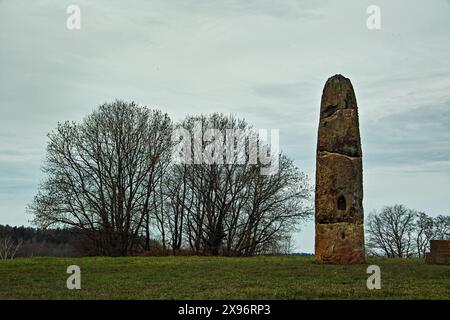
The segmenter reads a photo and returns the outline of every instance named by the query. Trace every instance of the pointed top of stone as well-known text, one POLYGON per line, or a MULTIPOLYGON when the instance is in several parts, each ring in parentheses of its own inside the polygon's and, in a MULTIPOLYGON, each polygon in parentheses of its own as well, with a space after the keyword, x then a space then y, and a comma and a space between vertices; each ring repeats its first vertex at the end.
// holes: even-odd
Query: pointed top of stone
POLYGON ((320 115, 320 121, 318 141, 318 151, 323 151, 343 154, 354 157, 362 155, 359 130, 359 125, 357 105, 355 94, 350 80, 341 75, 336 75, 328 79, 324 87, 322 97, 320 115))
POLYGON ((353 87, 349 79, 340 74, 336 74, 328 79, 324 87, 322 96, 321 109, 321 118, 325 118, 330 116, 338 110, 345 109, 357 109, 356 99, 353 87))
POLYGON ((334 75, 329 78, 328 78, 327 82, 332 81, 349 81, 350 83, 350 80, 342 75, 343 74, 336 74, 334 75))

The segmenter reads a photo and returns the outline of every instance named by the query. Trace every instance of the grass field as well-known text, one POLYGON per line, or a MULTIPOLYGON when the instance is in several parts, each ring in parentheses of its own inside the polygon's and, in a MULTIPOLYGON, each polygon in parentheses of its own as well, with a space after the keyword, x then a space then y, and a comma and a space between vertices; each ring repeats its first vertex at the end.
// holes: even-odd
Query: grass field
POLYGON ((264 257, 242 258, 206 257, 135 257, 113 258, 100 257, 88 258, 37 258, 0 261, 0 300, 5 299, 450 299, 450 266, 431 266, 418 259, 369 259, 368 264, 380 265, 382 286, 381 290, 368 290, 366 286, 367 275, 366 271, 367 265, 341 266, 315 264, 312 257, 264 257), (66 289, 67 267, 73 264, 81 267, 81 290, 70 290, 66 289))

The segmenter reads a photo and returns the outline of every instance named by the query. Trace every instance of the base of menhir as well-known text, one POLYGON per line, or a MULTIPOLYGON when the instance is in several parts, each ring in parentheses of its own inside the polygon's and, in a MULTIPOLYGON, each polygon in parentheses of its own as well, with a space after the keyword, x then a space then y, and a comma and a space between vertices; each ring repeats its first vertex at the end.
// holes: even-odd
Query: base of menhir
POLYGON ((363 225, 359 223, 351 223, 341 222, 343 223, 321 224, 317 224, 316 227, 315 250, 315 260, 320 263, 339 264, 361 264, 365 263, 364 236, 363 225))

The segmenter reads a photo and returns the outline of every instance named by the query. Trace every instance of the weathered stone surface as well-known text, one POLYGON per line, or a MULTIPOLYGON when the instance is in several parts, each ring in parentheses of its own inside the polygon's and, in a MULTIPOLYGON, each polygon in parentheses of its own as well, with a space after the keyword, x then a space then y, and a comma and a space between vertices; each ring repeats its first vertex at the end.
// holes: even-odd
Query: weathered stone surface
POLYGON ((325 151, 347 155, 354 157, 362 157, 360 138, 358 113, 355 95, 350 80, 340 75, 337 75, 330 78, 326 83, 323 91, 321 103, 318 143, 317 151, 325 151))
POLYGON ((427 264, 439 264, 450 265, 450 240, 431 240, 430 243, 431 248, 430 252, 426 254, 425 260, 427 264))
POLYGON ((351 158, 344 155, 321 152, 317 158, 316 184, 321 187, 316 189, 316 206, 319 210, 316 211, 316 223, 338 223, 342 222, 363 223, 363 213, 362 203, 363 197, 361 185, 362 185, 362 158, 351 158), (339 210, 337 204, 337 200, 340 196, 344 197, 347 210, 339 210))
POLYGON ((350 223, 342 222, 344 223, 321 224, 317 224, 316 229, 316 259, 322 263, 349 264, 353 264, 364 263, 365 259, 363 225, 360 223, 350 223))
POLYGON ((329 79, 325 85, 322 97, 318 137, 316 165, 316 194, 315 201, 316 233, 315 251, 316 260, 323 263, 351 264, 365 262, 363 216, 362 156, 356 98, 350 80, 340 75, 335 75, 329 79))

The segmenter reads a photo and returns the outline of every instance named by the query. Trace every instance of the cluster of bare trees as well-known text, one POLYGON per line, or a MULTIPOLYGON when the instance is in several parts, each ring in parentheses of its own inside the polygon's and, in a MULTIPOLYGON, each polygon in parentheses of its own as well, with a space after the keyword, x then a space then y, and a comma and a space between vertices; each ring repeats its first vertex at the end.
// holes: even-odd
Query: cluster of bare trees
POLYGON ((375 255, 383 255, 387 257, 409 257, 416 256, 423 257, 427 251, 429 251, 430 240, 435 239, 437 240, 450 239, 450 216, 446 216, 440 215, 433 218, 424 213, 409 209, 402 205, 386 206, 379 212, 375 212, 368 216, 367 226, 368 240, 367 245, 369 253, 375 255))
MULTIPOLYGON (((165 212, 173 212, 169 216, 170 245, 173 250, 179 249, 184 239, 196 253, 235 255, 253 255, 267 252, 274 243, 282 242, 297 227, 299 222, 309 217, 311 213, 307 203, 309 196, 309 189, 306 178, 284 154, 279 155, 278 172, 272 175, 261 175, 261 164, 250 164, 248 160, 252 151, 247 143, 247 149, 241 153, 244 160, 239 163, 238 154, 232 164, 216 165, 172 165, 165 189, 170 209, 165 212)), ((239 129, 242 133, 249 127, 244 121, 216 114, 209 117, 189 117, 180 125, 192 132, 194 123, 202 122, 202 131, 214 128, 225 133, 227 129, 239 129)), ((233 140, 233 144, 246 145, 237 139, 246 139, 246 136, 238 136, 233 140)))
MULTIPOLYGON (((88 239, 98 254, 113 255, 126 255, 139 250, 149 250, 152 238, 160 239, 163 249, 170 250, 175 254, 179 249, 188 248, 196 254, 225 255, 253 255, 265 253, 278 246, 297 228, 300 222, 310 217, 312 211, 309 205, 310 190, 305 175, 298 171, 289 158, 282 154, 271 155, 278 157, 278 172, 272 175, 262 175, 260 171, 266 164, 250 162, 251 146, 242 151, 237 149, 232 162, 204 164, 175 163, 171 161, 175 144, 172 134, 177 127, 192 132, 195 123, 202 123, 202 136, 209 127, 225 134, 228 129, 250 129, 246 122, 233 117, 216 114, 210 116, 188 117, 179 124, 173 124, 167 115, 158 110, 152 110, 129 103, 118 101, 111 104, 102 105, 81 123, 60 123, 54 132, 50 133, 44 170, 46 177, 29 208, 35 217, 35 223, 42 227, 59 226, 72 228, 88 239)), ((232 145, 241 146, 239 139, 249 139, 245 136, 232 137, 232 145)), ((205 136, 201 141, 203 148, 208 142, 205 136)), ((258 139, 257 146, 266 143, 258 139)), ((192 143, 191 148, 199 147, 192 143)))

